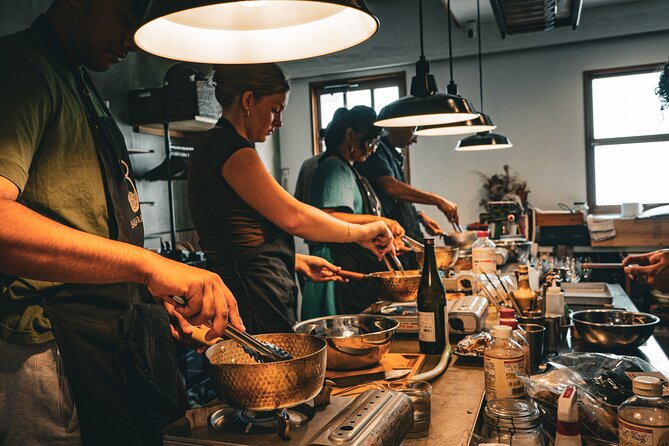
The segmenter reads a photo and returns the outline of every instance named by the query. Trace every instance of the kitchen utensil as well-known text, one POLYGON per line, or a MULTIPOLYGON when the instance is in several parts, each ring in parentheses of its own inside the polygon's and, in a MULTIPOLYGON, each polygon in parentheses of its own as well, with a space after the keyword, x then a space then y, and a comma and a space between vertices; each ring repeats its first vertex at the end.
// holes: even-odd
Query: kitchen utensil
POLYGON ((232 340, 226 340, 209 347, 204 354, 209 361, 208 372, 215 392, 219 399, 236 408, 261 411, 269 411, 296 406, 315 397, 322 387, 326 368, 326 354, 327 348, 325 340, 310 335, 293 333, 279 333, 255 335, 260 341, 282 346, 292 355, 293 359, 284 361, 267 363, 257 363, 251 359, 241 346, 232 340))
POLYGON ((530 354, 530 366, 533 372, 535 371, 541 363, 543 357, 544 335, 546 329, 544 326, 536 324, 524 324, 519 324, 519 326, 523 331, 523 334, 529 346, 530 354))
POLYGON ((457 233, 462 233, 463 231, 461 227, 458 223, 453 220, 450 220, 450 222, 452 225, 454 229, 457 233))
POLYGON ((544 318, 544 327, 547 329, 544 333, 544 351, 551 353, 558 352, 562 339, 562 317, 559 315, 546 315, 544 318))
POLYGON ((652 334, 660 319, 656 316, 646 313, 609 309, 593 309, 574 312, 571 317, 575 328, 583 341, 607 349, 620 349, 637 347, 645 343, 652 334))
MULTIPOLYGON (((449 246, 436 246, 435 249, 435 255, 438 269, 445 270, 453 267, 458 259, 459 251, 457 247, 449 246)), ((423 265, 424 253, 423 251, 416 251, 416 258, 421 270, 423 265)))
POLYGON ((371 373, 365 373, 357 375, 347 376, 335 378, 327 378, 331 381, 338 387, 352 387, 371 382, 381 380, 391 381, 403 378, 411 373, 412 369, 397 369, 399 370, 383 371, 371 373))
POLYGON ((461 249, 471 249, 471 246, 477 238, 477 231, 473 231, 455 232, 455 231, 448 234, 443 233, 439 234, 442 235, 444 239, 444 243, 449 246, 456 246, 461 249))
POLYGON ((402 239, 412 250, 417 251, 423 251, 424 249, 424 244, 406 235, 402 237, 402 239))
POLYGON ((527 263, 529 259, 530 255, 532 242, 522 239, 515 238, 511 239, 493 240, 497 248, 506 250, 508 254, 508 262, 527 263))
POLYGON ((384 271, 365 274, 343 270, 339 270, 338 275, 351 280, 363 280, 368 281, 373 285, 375 295, 380 299, 397 302, 416 300, 421 274, 421 270, 407 270, 403 276, 384 271))
POLYGON ((341 315, 316 318, 300 322, 293 327, 295 332, 319 337, 325 339, 327 346, 327 368, 335 370, 352 370, 367 367, 378 362, 390 349, 394 334, 400 322, 389 317, 361 314, 359 315, 341 315))
POLYGON ((393 276, 398 276, 397 272, 394 270, 387 257, 384 254, 383 259, 383 260, 389 272, 391 272, 393 276))
POLYGON ((396 255, 389 254, 389 255, 401 273, 402 277, 403 276, 405 275, 405 271, 400 261, 396 255))
MULTIPOLYGON (((224 334, 242 346, 249 356, 260 363, 281 361, 292 359, 291 355, 284 349, 268 342, 262 342, 246 332, 242 332, 238 330, 230 324, 227 324, 224 334)), ((222 340, 222 338, 217 338, 207 342, 204 336, 204 330, 195 327, 193 331, 193 339, 207 345, 212 345, 222 340)), ((179 296, 172 296, 172 299, 180 305, 186 305, 185 300, 179 296)))
POLYGON ((402 381, 388 383, 386 386, 389 390, 407 395, 411 400, 413 408, 413 427, 406 438, 414 438, 426 436, 430 426, 431 414, 431 403, 432 387, 429 382, 421 381, 406 380, 402 381))

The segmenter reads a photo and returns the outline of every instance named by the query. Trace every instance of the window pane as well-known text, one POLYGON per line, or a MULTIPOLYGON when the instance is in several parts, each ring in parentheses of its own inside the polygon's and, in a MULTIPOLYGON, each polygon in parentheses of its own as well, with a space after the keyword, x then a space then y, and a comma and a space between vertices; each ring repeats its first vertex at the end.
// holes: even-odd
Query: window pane
POLYGON ((322 128, 326 128, 330 121, 331 121, 336 110, 341 107, 344 107, 344 97, 343 93, 339 92, 340 93, 328 94, 320 94, 320 124, 322 128))
POLYGON ((393 101, 399 98, 399 87, 395 86, 390 87, 378 88, 374 90, 374 108, 378 114, 382 108, 393 101))
POLYGON ((669 142, 652 142, 645 143, 596 146, 594 151, 595 157, 596 205, 616 205, 626 202, 657 203, 669 203, 669 190, 666 179, 669 162, 669 142))
POLYGON ((655 92, 659 79, 659 72, 624 75, 593 79, 592 86, 594 139, 669 133, 669 110, 661 111, 659 99, 655 92))
POLYGON ((350 91, 346 93, 346 103, 348 110, 358 105, 362 105, 366 106, 371 107, 371 91, 368 89, 362 90, 350 91))

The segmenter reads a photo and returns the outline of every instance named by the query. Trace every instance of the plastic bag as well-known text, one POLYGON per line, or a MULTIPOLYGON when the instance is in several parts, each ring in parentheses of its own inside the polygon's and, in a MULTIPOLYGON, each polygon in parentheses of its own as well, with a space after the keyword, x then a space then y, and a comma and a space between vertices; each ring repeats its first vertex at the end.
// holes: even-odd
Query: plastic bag
POLYGON ((655 372, 656 370, 647 362, 635 357, 596 353, 570 353, 553 358, 549 363, 553 369, 543 374, 530 377, 519 377, 524 381, 529 396, 537 402, 543 415, 543 429, 550 437, 555 431, 557 401, 561 392, 569 385, 577 387, 579 400, 579 417, 581 432, 586 444, 601 444, 616 443, 618 438, 617 417, 617 405, 632 395, 631 380, 625 372, 655 372))

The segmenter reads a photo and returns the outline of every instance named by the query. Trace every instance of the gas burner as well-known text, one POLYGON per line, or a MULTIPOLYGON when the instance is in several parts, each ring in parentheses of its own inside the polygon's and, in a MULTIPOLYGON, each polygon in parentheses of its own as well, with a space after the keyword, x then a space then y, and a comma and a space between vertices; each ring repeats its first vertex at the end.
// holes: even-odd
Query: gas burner
POLYGON ((258 411, 240 410, 229 407, 225 407, 214 412, 209 416, 209 422, 212 427, 222 432, 253 435, 257 434, 278 433, 281 438, 285 439, 289 438, 289 433, 291 429, 301 427, 310 421, 313 417, 315 412, 314 407, 305 403, 292 408, 273 411, 258 411))

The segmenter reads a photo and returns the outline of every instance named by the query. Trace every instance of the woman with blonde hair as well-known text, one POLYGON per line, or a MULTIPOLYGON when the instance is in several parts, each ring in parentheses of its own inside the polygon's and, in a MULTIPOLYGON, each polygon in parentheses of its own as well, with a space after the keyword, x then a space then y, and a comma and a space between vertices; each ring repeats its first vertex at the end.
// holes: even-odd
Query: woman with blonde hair
POLYGON ((296 319, 296 287, 294 273, 298 272, 315 281, 342 280, 336 275, 339 268, 320 258, 295 254, 293 235, 320 242, 358 243, 373 252, 377 257, 394 250, 392 234, 384 222, 379 221, 366 224, 347 223, 295 199, 280 186, 265 168, 255 148, 255 143, 262 143, 282 124, 281 116, 287 104, 290 86, 282 70, 275 64, 219 65, 215 67, 216 96, 223 109, 221 118, 213 129, 208 131, 192 155, 188 181, 188 196, 192 217, 207 256, 208 268, 218 273, 237 299, 240 315, 247 329, 253 333, 290 331, 296 319))

